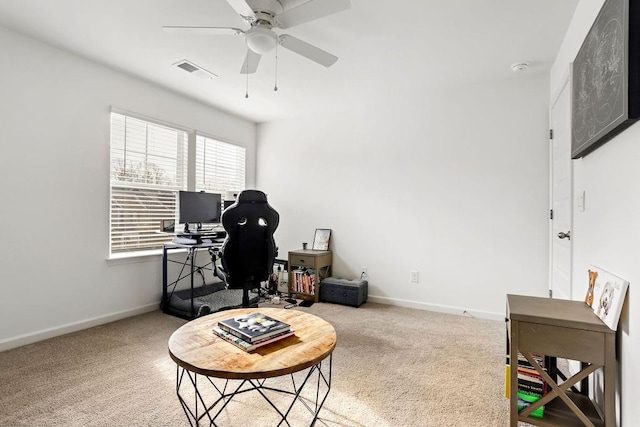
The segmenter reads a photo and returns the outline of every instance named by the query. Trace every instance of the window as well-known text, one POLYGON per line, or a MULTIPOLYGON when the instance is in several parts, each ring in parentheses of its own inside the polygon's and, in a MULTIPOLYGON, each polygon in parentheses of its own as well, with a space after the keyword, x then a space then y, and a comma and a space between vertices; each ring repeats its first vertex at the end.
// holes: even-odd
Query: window
POLYGON ((193 180, 197 191, 219 192, 224 196, 227 191, 245 189, 245 148, 188 132, 178 128, 151 122, 126 115, 111 112, 111 157, 110 178, 111 186, 110 219, 110 255, 161 249, 163 244, 170 241, 171 237, 160 233, 162 220, 176 220, 178 190, 195 190, 186 184, 193 180), (195 158, 195 170, 189 170, 187 166, 189 157, 195 158))
POLYGON ((196 191, 208 191, 221 193, 224 201, 226 191, 238 191, 245 188, 245 149, 234 145, 199 135, 196 137, 196 181, 195 186, 196 191))

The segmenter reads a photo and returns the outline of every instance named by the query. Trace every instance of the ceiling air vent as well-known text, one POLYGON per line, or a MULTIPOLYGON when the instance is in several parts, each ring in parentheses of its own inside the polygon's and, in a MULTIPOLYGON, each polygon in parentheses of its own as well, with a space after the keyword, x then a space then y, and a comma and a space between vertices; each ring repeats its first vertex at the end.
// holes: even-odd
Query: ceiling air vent
POLYGON ((176 66, 190 73, 195 76, 205 80, 212 79, 218 77, 216 74, 212 73, 197 65, 185 59, 174 64, 176 66))

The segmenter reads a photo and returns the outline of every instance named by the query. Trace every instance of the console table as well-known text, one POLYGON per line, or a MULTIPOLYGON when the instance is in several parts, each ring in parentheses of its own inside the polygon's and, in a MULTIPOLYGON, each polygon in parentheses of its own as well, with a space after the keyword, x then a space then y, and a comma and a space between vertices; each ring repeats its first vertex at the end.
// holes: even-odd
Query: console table
POLYGON ((198 318, 185 324, 173 333, 168 344, 170 356, 177 365, 176 389, 178 398, 191 425, 204 425, 216 426, 216 419, 238 394, 253 391, 258 392, 276 412, 280 421, 276 425, 290 425, 287 419, 296 402, 309 411, 312 419, 310 425, 314 424, 330 390, 331 380, 332 354, 337 342, 336 332, 330 324, 319 317, 301 311, 262 307, 224 311, 198 318), (211 329, 221 320, 257 311, 289 324, 296 334, 260 348, 247 353, 214 334, 211 329), (290 376, 290 386, 285 387, 275 377, 290 376), (275 392, 277 397, 282 397, 286 404, 284 408, 279 398, 276 402, 269 397, 275 392), (266 380, 273 378, 274 384, 266 380))
POLYGON ((510 426, 515 427, 520 420, 534 425, 551 426, 615 426, 616 421, 615 406, 615 386, 616 370, 615 347, 615 332, 602 322, 584 302, 514 295, 507 295, 507 317, 509 329, 510 373, 510 426), (518 412, 517 401, 517 370, 518 352, 522 353, 540 374, 551 388, 541 399, 518 412), (583 369, 559 385, 558 383, 533 360, 532 354, 564 358, 583 362, 583 369), (586 395, 569 391, 570 387, 588 376, 599 368, 603 368, 604 395, 603 414, 586 395), (528 416, 541 405, 545 405, 543 418, 539 419, 528 416))

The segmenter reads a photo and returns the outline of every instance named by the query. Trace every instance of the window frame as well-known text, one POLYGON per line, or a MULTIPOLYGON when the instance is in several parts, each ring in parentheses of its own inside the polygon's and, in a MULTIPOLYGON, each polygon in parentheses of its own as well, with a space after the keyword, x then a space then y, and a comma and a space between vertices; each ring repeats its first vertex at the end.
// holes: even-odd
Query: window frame
MULTIPOLYGON (((154 189, 150 187, 149 191, 169 191, 175 193, 177 203, 177 195, 179 190, 194 191, 199 187, 196 182, 198 154, 196 149, 197 145, 197 138, 203 138, 234 147, 241 151, 244 161, 243 166, 243 188, 232 188, 216 190, 205 189, 205 191, 221 193, 223 201, 229 191, 237 192, 246 188, 247 176, 247 149, 245 145, 223 138, 171 123, 146 116, 115 108, 110 110, 109 143, 109 206, 108 259, 118 259, 161 255, 163 244, 170 243, 173 237, 169 235, 164 239, 157 239, 157 247, 137 250, 131 248, 121 251, 113 252, 114 204, 114 189, 126 190, 127 182, 114 181, 113 176, 114 147, 113 120, 114 114, 145 122, 152 125, 166 128, 184 133, 186 146, 186 156, 184 160, 184 179, 182 183, 177 183, 173 189, 154 189)), ((131 183, 130 189, 135 188, 144 192, 147 186, 139 183, 131 183)), ((176 202, 173 207, 174 220, 177 228, 179 226, 177 215, 178 206, 176 202)), ((177 146, 175 151, 176 163, 180 160, 177 146)), ((161 225, 158 225, 158 233, 161 225)))

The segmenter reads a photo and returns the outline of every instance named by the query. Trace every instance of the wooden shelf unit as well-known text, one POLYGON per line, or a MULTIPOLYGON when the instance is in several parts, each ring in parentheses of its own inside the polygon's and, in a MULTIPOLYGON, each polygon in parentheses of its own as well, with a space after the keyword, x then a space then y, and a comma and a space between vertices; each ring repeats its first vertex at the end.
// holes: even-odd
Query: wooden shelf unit
POLYGON ((332 257, 332 252, 328 251, 301 249, 288 252, 288 263, 289 291, 290 295, 295 296, 301 299, 318 302, 320 291, 320 283, 322 279, 329 277, 331 273, 332 257), (315 291, 311 293, 305 293, 295 289, 294 275, 294 271, 303 267, 309 269, 314 269, 315 291))
POLYGON ((541 426, 584 426, 609 427, 616 425, 615 399, 616 362, 615 357, 615 332, 602 322, 584 302, 515 295, 507 295, 507 313, 510 360, 510 427, 516 427, 519 421, 541 426), (549 389, 546 395, 530 407, 537 407, 541 401, 545 406, 543 418, 530 417, 518 412, 517 401, 517 358, 518 352, 526 355, 537 354, 574 360, 583 362, 583 369, 559 385, 556 379, 536 368, 547 382, 549 389), (579 393, 568 391, 571 386, 601 367, 603 371, 603 414, 587 396, 579 393))

